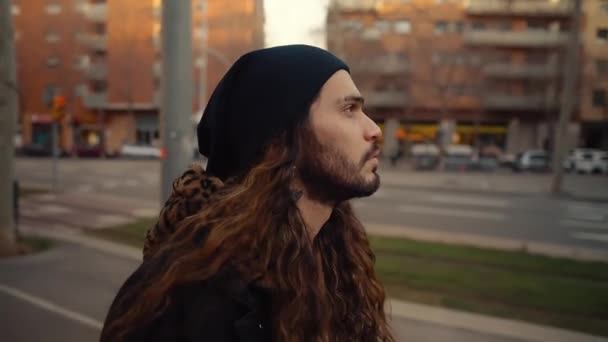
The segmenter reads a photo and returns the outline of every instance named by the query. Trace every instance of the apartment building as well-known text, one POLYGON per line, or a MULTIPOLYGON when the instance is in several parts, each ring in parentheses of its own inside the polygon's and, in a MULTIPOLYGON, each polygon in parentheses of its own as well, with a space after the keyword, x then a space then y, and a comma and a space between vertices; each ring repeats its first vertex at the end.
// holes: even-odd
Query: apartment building
MULTIPOLYGON (((389 150, 394 148, 394 132, 400 127, 410 141, 437 140, 443 144, 453 142, 482 145, 495 144, 509 152, 516 153, 528 148, 550 147, 551 125, 557 119, 561 66, 567 35, 572 2, 568 0, 387 0, 381 1, 334 0, 331 4, 327 19, 328 48, 346 59, 352 66, 353 76, 368 99, 368 114, 384 125, 389 150)), ((573 125, 570 131, 571 144, 575 144, 579 126, 573 125)))
MULTIPOLYGON (((161 62, 161 0, 15 0, 13 6, 17 31, 19 76, 23 94, 38 94, 49 88, 68 97, 68 114, 61 123, 62 151, 84 155, 116 154, 124 144, 159 145, 159 122, 161 62), (65 48, 54 49, 44 34, 58 30, 65 48), (52 68, 43 62, 52 63, 53 51, 61 51, 61 63, 52 68), (54 14, 40 12, 46 7, 54 14), (38 36, 27 34, 25 32, 37 32, 38 36)), ((194 100, 192 106, 194 113, 204 106, 206 99, 230 64, 244 52, 263 46, 263 4, 261 0, 192 0, 194 100)), ((38 126, 50 131, 50 109, 41 96, 22 96, 22 122, 25 145, 36 143, 38 126)))
MULTIPOLYGON (((14 0, 11 9, 14 21, 17 55, 17 75, 19 90, 19 105, 21 113, 20 121, 23 140, 33 153, 50 153, 52 136, 50 108, 55 95, 62 95, 67 98, 69 112, 79 112, 83 110, 75 90, 82 80, 82 74, 85 66, 84 62, 85 47, 76 43, 75 33, 84 31, 87 25, 87 21, 78 10, 79 3, 72 0, 45 1, 41 0, 14 0)), ((59 131, 61 137, 60 145, 63 150, 71 146, 72 127, 67 119, 60 122, 59 131)))
POLYGON ((582 39, 584 47, 584 66, 582 78, 583 84, 581 98, 581 145, 585 147, 598 148, 608 150, 608 0, 583 0, 586 21, 582 39))

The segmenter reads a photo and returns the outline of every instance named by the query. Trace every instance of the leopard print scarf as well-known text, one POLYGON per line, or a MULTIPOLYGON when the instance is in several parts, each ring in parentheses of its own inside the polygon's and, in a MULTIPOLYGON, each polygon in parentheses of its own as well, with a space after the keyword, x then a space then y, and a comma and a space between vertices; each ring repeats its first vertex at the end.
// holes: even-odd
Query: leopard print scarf
POLYGON ((178 178, 173 183, 173 191, 160 213, 159 218, 155 225, 147 231, 143 249, 143 257, 145 261, 158 250, 161 246, 174 232, 179 222, 186 218, 198 212, 210 199, 212 194, 225 184, 217 177, 213 177, 206 172, 200 164, 194 164, 178 178))

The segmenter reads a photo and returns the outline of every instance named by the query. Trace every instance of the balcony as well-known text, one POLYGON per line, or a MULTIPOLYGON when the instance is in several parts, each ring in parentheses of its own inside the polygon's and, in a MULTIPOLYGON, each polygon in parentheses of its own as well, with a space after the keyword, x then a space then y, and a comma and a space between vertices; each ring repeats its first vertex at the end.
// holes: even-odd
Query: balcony
POLYGON ((85 5, 82 9, 84 17, 90 21, 94 22, 105 23, 107 18, 107 3, 96 3, 92 4, 90 3, 85 5))
POLYGON ((107 66, 103 63, 92 63, 88 68, 86 72, 87 77, 92 80, 105 80, 107 77, 107 66))
POLYGON ((103 34, 82 33, 77 36, 77 40, 81 43, 93 50, 102 51, 107 49, 107 36, 103 34))
POLYGON ((566 44, 568 35, 564 32, 554 32, 546 30, 502 31, 498 30, 469 30, 464 34, 464 39, 467 44, 474 45, 480 45, 498 47, 516 47, 545 48, 559 47, 566 44))
POLYGON ((540 79, 551 79, 557 77, 558 73, 556 65, 546 64, 526 64, 504 63, 496 63, 492 64, 489 64, 484 67, 484 75, 495 78, 504 78, 515 79, 519 78, 540 79))
POLYGON ((349 64, 354 73, 391 74, 401 74, 409 72, 409 65, 407 61, 404 57, 393 55, 389 55, 376 58, 354 61, 349 64))
POLYGON ((82 93, 82 98, 83 102, 86 107, 93 109, 102 109, 107 107, 107 92, 94 92, 88 89, 82 93))
POLYGON ((517 16, 532 16, 539 17, 543 16, 556 17, 565 17, 569 16, 573 8, 573 2, 570 0, 562 0, 558 2, 549 1, 527 0, 469 0, 469 5, 465 8, 468 15, 494 15, 517 16))
POLYGON ((407 97, 404 91, 390 90, 385 91, 374 91, 364 92, 365 100, 365 106, 375 108, 399 108, 407 106, 407 97))
POLYGON ((365 11, 374 10, 376 7, 376 0, 330 0, 329 6, 330 10, 353 11, 365 11))
POLYGON ((541 111, 549 109, 557 109, 557 102, 548 100, 546 95, 536 94, 529 95, 499 94, 494 93, 492 94, 486 94, 483 98, 483 104, 486 109, 497 110, 522 111, 541 111))

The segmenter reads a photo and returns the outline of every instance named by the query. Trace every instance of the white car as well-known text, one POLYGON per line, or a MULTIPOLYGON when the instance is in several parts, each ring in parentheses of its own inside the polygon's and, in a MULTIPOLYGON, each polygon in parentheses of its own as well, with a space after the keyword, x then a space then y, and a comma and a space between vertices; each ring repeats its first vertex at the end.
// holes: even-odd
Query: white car
POLYGON ((549 156, 546 151, 540 150, 528 150, 524 152, 517 155, 513 167, 513 172, 531 171, 542 172, 550 170, 550 160, 549 156))
POLYGON ((604 174, 608 173, 608 152, 595 149, 577 149, 572 151, 564 162, 564 167, 566 170, 576 172, 582 174, 604 174))
POLYGON ((127 145, 123 145, 120 151, 120 157, 131 158, 152 159, 156 159, 161 157, 161 152, 159 148, 153 146, 135 145, 131 145, 125 144, 127 145))

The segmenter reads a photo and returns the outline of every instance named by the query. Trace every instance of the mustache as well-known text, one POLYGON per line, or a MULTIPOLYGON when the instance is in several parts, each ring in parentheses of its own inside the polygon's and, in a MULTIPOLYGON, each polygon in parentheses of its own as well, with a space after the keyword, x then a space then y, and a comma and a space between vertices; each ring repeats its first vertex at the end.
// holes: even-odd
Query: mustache
POLYGON ((370 148, 363 156, 361 160, 361 165, 365 164, 365 162, 377 156, 380 152, 380 147, 378 143, 376 142, 374 142, 370 148))

